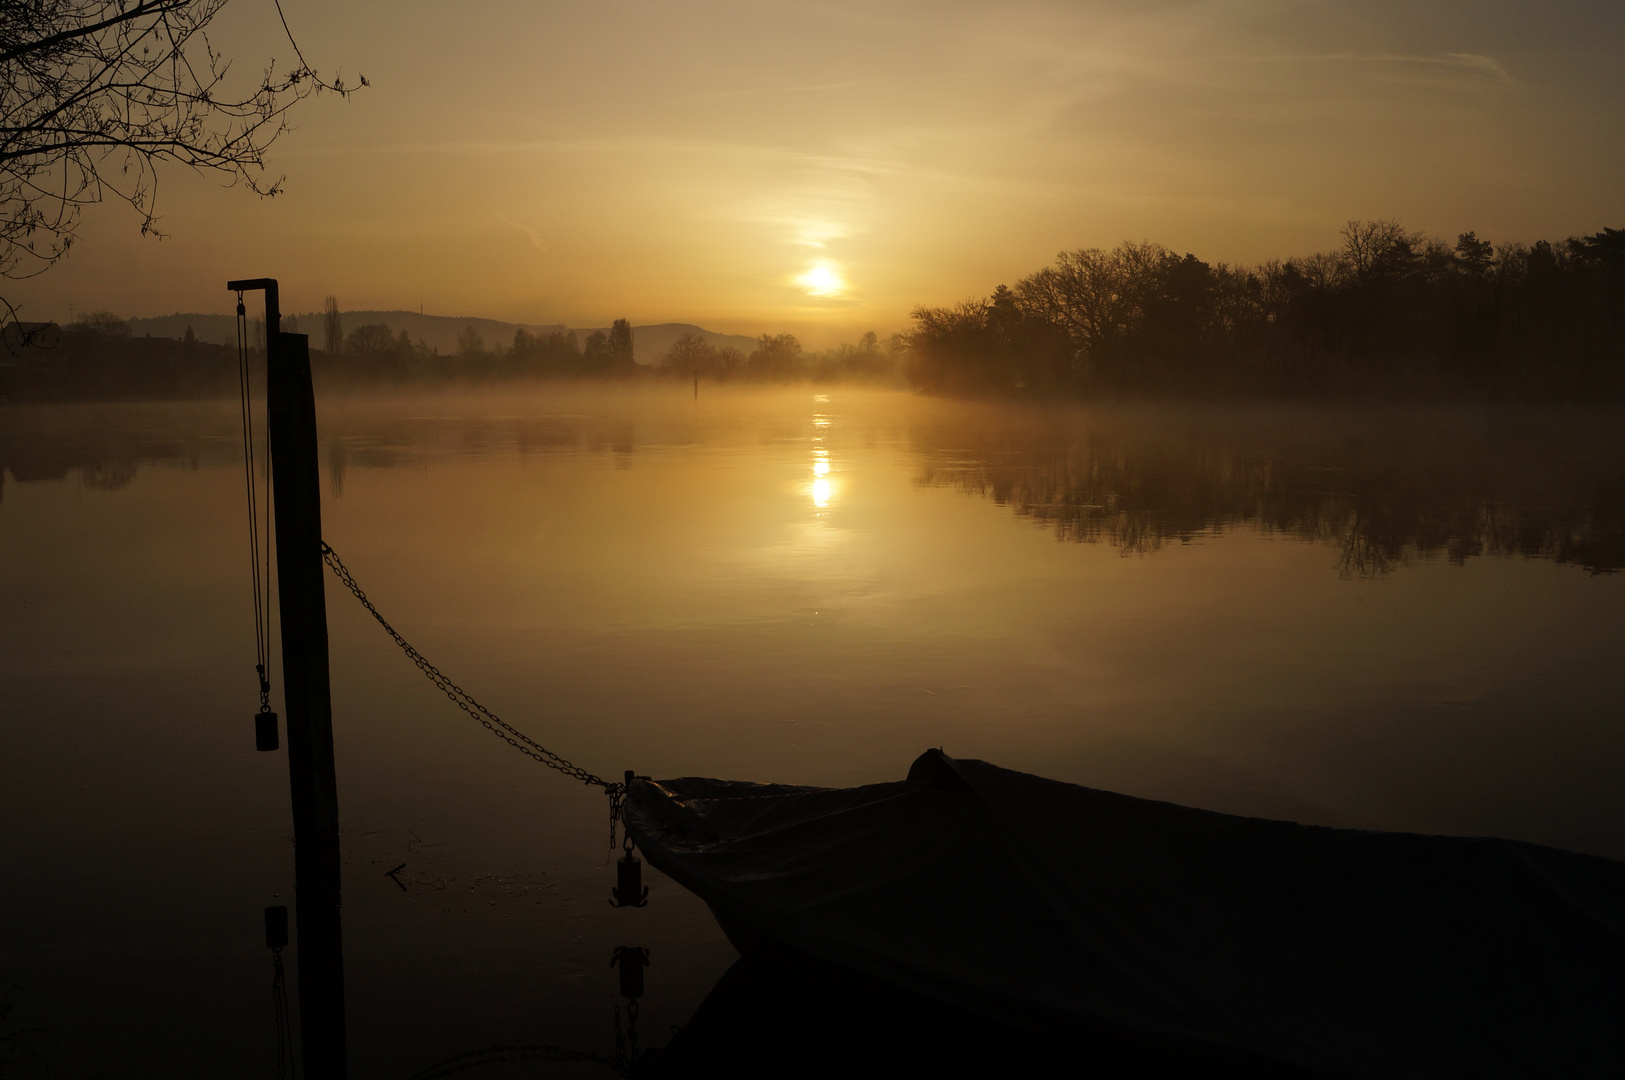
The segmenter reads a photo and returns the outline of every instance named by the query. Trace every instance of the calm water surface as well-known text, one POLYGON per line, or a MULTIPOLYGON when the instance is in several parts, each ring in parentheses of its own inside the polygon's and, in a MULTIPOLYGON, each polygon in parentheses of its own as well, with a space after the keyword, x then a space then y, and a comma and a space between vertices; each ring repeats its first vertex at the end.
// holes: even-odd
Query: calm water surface
MULTIPOLYGON (((495 712, 598 774, 705 775, 833 786, 897 779, 927 746, 1065 780, 1220 810, 1334 825, 1507 836, 1624 858, 1625 676, 1625 442, 1614 414, 1493 410, 1050 408, 942 402, 834 389, 731 394, 545 387, 498 394, 321 402, 325 534, 397 629, 495 712)), ((261 909, 292 900, 286 757, 253 751, 254 672, 241 466, 231 405, 0 407, 0 1009, 0 1068, 102 1076, 276 1076, 276 1029, 261 909)), ((616 1038, 614 945, 650 948, 640 1043, 661 1046, 735 958, 702 904, 655 874, 648 909, 610 910, 605 799, 518 756, 441 699, 349 596, 329 583, 334 705, 345 865, 345 953, 352 1075, 407 1078, 472 1050, 552 1044, 612 1057, 616 1038)), ((484 1065, 478 1075, 536 1075, 534 1063, 484 1065)), ((546 1074, 608 1075, 583 1063, 546 1074)))

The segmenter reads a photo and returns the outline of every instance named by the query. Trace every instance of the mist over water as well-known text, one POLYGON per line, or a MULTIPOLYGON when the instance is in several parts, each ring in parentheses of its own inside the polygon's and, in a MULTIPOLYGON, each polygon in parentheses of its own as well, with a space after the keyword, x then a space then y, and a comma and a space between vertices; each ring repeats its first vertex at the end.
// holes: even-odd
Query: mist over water
MULTIPOLYGON (((325 537, 404 636, 507 721, 598 774, 701 775, 834 786, 898 779, 926 746, 1079 783, 1221 810, 1326 824, 1512 837, 1625 858, 1620 643, 1625 626, 1625 451, 1616 413, 1581 409, 1045 406, 958 402, 835 389, 728 390, 551 385, 483 395, 320 399, 325 537)), ((253 752, 254 657, 237 417, 230 405, 132 404, 0 407, 0 690, 4 732, 0 971, 19 1025, 48 1033, 38 1052, 70 1073, 270 1074, 275 1037, 260 911, 293 891, 285 759, 253 752)), ((686 1020, 734 955, 701 903, 655 874, 649 909, 610 911, 604 800, 518 756, 443 700, 344 591, 328 589, 345 881, 345 950, 354 1074, 408 1076, 454 1054, 499 1043, 556 1043, 609 1055, 614 1038, 612 946, 636 942, 652 950, 642 1022, 650 1044, 686 1020)))

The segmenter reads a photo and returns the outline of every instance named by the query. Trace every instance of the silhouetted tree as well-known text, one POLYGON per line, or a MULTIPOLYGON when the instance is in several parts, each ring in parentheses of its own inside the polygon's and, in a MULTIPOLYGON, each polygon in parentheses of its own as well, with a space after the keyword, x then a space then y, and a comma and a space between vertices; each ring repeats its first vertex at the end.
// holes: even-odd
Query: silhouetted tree
POLYGON ((1568 242, 1569 249, 1575 257, 1583 263, 1618 274, 1625 273, 1625 229, 1605 228, 1598 233, 1582 238, 1571 238, 1568 242))
POLYGON ((370 324, 359 327, 348 335, 345 348, 347 353, 369 356, 385 355, 395 352, 397 338, 386 324, 370 324))
POLYGON ((999 367, 1000 353, 988 332, 989 304, 981 300, 966 300, 950 307, 918 307, 911 314, 917 326, 911 335, 905 372, 910 380, 924 389, 949 394, 982 392, 1005 389, 1014 384, 999 367))
POLYGON ((628 319, 615 319, 611 327, 605 345, 606 365, 610 370, 631 371, 635 363, 632 332, 628 319))
POLYGON ((1209 263, 1148 243, 1064 252, 1051 265, 984 299, 914 310, 905 370, 915 386, 941 392, 1273 393, 1384 396, 1424 394, 1559 394, 1625 392, 1625 231, 1610 229, 1557 246, 1546 242, 1497 248, 1467 232, 1451 245, 1411 232, 1392 221, 1350 221, 1338 250, 1246 268, 1209 263))
POLYGON ((745 371, 750 377, 761 379, 786 379, 796 377, 802 373, 802 348, 795 335, 787 334, 761 335, 756 349, 750 354, 745 363, 745 371))
POLYGON ((658 363, 659 368, 684 376, 700 375, 710 378, 725 377, 726 373, 719 370, 719 351, 701 335, 691 332, 685 332, 671 345, 658 363))
POLYGON ((1458 236, 1455 252, 1456 259, 1463 270, 1471 276, 1481 278, 1487 276, 1493 268, 1494 258, 1494 248, 1490 242, 1479 240, 1474 232, 1470 231, 1458 236))
MULTIPOLYGON (((154 199, 159 165, 167 161, 222 174, 263 196, 277 194, 283 181, 264 177, 265 152, 286 127, 285 113, 299 100, 321 89, 349 94, 341 79, 325 82, 300 57, 297 64, 280 73, 272 65, 242 97, 226 92, 227 59, 212 48, 206 34, 227 0, 24 0, 0 5, 0 277, 20 278, 43 272, 67 252, 74 240, 82 208, 113 196, 135 209, 144 235, 157 233, 154 199)), ((13 307, 0 298, 4 316, 14 319, 13 307)))
POLYGON ((410 348, 403 354, 400 347, 401 341, 385 324, 369 324, 357 328, 349 333, 343 347, 343 364, 348 377, 354 379, 370 379, 399 378, 405 374, 410 348))
POLYGON ((95 310, 78 316, 66 329, 67 333, 103 343, 110 343, 122 341, 130 337, 129 323, 109 310, 95 310))
POLYGON ((330 294, 324 300, 323 324, 325 347, 329 356, 336 358, 342 354, 344 342, 344 335, 341 316, 336 297, 330 294))
POLYGON ((1024 312, 1067 335, 1080 362, 1080 372, 1106 384, 1123 384, 1133 377, 1128 368, 1131 356, 1124 339, 1143 314, 1157 276, 1170 253, 1157 244, 1126 242, 1110 252, 1092 248, 1060 253, 1055 264, 1018 282, 1015 294, 1024 312))
POLYGON ((538 354, 545 370, 561 373, 572 373, 579 369, 581 361, 581 351, 573 330, 560 330, 541 336, 537 343, 538 354))
POLYGON ((486 349, 482 333, 473 323, 465 325, 459 332, 456 339, 458 348, 458 354, 465 358, 482 357, 486 355, 486 349))
POLYGON ((1351 220, 1340 230, 1345 242, 1343 254, 1355 277, 1362 282, 1386 280, 1399 276, 1413 265, 1421 235, 1407 232, 1397 222, 1390 220, 1363 221, 1351 220))
POLYGON ((596 330, 589 334, 583 346, 582 355, 582 367, 587 374, 602 374, 609 368, 608 336, 604 331, 596 330))
POLYGON ((533 334, 519 327, 516 331, 508 357, 508 366, 512 373, 519 375, 568 375, 578 373, 581 367, 581 355, 573 332, 561 330, 542 334, 533 334))

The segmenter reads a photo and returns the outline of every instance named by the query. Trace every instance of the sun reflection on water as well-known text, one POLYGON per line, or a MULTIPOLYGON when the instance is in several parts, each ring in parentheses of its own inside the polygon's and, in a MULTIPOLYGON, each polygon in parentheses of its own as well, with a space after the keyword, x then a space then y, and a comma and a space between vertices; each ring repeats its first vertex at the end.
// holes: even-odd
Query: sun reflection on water
MULTIPOLYGON (((813 427, 816 433, 812 438, 812 467, 813 479, 809 489, 815 508, 822 510, 828 507, 834 491, 834 482, 829 478, 832 469, 829 450, 824 444, 824 437, 831 425, 830 418, 822 414, 814 414, 813 427)), ((815 400, 827 402, 827 396, 819 395, 815 400)))

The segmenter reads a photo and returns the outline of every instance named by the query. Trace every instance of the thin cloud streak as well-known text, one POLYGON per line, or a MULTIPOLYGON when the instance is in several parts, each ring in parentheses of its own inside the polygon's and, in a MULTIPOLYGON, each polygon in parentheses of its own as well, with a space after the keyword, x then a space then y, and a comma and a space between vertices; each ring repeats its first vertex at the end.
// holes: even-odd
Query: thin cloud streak
POLYGON ((813 93, 854 87, 862 84, 853 80, 809 85, 750 87, 677 96, 668 100, 677 103, 688 103, 711 102, 782 94, 813 93))

